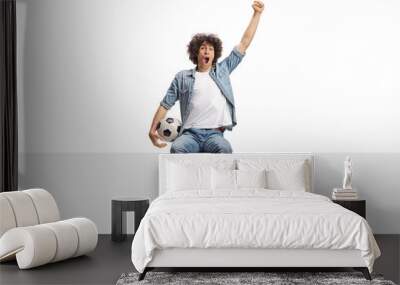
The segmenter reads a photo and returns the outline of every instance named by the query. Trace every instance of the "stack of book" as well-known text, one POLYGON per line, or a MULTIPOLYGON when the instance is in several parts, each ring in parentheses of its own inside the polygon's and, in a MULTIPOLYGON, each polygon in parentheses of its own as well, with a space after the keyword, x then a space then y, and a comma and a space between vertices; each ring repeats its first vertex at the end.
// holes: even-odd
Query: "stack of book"
POLYGON ((358 194, 356 190, 354 189, 350 189, 334 188, 333 191, 332 195, 332 199, 337 200, 357 200, 358 198, 358 194))

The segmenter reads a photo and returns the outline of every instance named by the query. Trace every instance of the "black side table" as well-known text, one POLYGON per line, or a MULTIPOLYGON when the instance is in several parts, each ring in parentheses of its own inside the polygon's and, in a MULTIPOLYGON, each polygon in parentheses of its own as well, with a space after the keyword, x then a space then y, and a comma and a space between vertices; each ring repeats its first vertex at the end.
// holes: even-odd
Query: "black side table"
POLYGON ((333 202, 338 204, 345 208, 354 212, 361 216, 361 217, 366 218, 366 200, 362 200, 356 199, 358 200, 332 200, 333 202))
POLYGON ((126 239, 126 211, 134 211, 135 215, 135 234, 140 223, 146 212, 149 206, 149 199, 145 198, 112 198, 112 241, 122 241, 126 239))

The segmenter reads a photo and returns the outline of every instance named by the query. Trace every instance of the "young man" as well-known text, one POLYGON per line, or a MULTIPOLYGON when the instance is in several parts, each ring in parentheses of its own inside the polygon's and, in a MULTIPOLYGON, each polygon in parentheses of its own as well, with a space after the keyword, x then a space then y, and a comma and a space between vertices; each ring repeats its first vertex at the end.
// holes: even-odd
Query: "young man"
POLYGON ((189 59, 195 64, 196 68, 177 73, 159 107, 154 116, 150 130, 149 136, 153 144, 158 147, 165 147, 167 143, 160 143, 156 128, 159 121, 164 118, 168 110, 179 100, 183 127, 179 135, 171 146, 170 153, 193 153, 198 152, 221 153, 232 153, 232 148, 229 142, 222 136, 225 129, 232 130, 236 123, 234 98, 229 76, 241 61, 255 34, 264 5, 261 1, 254 1, 252 5, 254 12, 250 22, 240 42, 224 60, 219 63, 217 61, 222 52, 222 42, 218 37, 212 34, 195 34, 188 46, 189 59))

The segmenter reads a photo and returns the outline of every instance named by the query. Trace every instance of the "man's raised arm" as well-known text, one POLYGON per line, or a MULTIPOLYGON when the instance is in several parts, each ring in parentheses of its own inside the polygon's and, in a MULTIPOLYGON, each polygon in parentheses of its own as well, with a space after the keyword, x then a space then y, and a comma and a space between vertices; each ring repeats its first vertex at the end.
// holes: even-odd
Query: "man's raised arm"
POLYGON ((244 33, 240 42, 237 46, 238 51, 243 55, 250 44, 253 38, 257 28, 260 18, 261 15, 264 9, 264 5, 263 2, 259 1, 254 1, 252 5, 254 12, 252 16, 251 20, 247 28, 244 33))

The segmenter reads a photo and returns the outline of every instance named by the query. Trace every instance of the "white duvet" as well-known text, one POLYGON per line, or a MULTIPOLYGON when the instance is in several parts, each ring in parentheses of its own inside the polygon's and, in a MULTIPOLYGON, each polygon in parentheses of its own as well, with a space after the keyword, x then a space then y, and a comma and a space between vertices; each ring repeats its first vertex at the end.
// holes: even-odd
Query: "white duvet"
POLYGON ((372 272, 374 260, 381 255, 368 223, 360 216, 334 203, 324 196, 305 192, 252 189, 241 190, 239 191, 220 191, 216 192, 198 191, 183 191, 167 193, 154 200, 142 221, 135 235, 132 246, 132 261, 136 269, 141 273, 151 260, 155 249, 176 248, 275 248, 328 249, 359 249, 367 267, 372 272))

